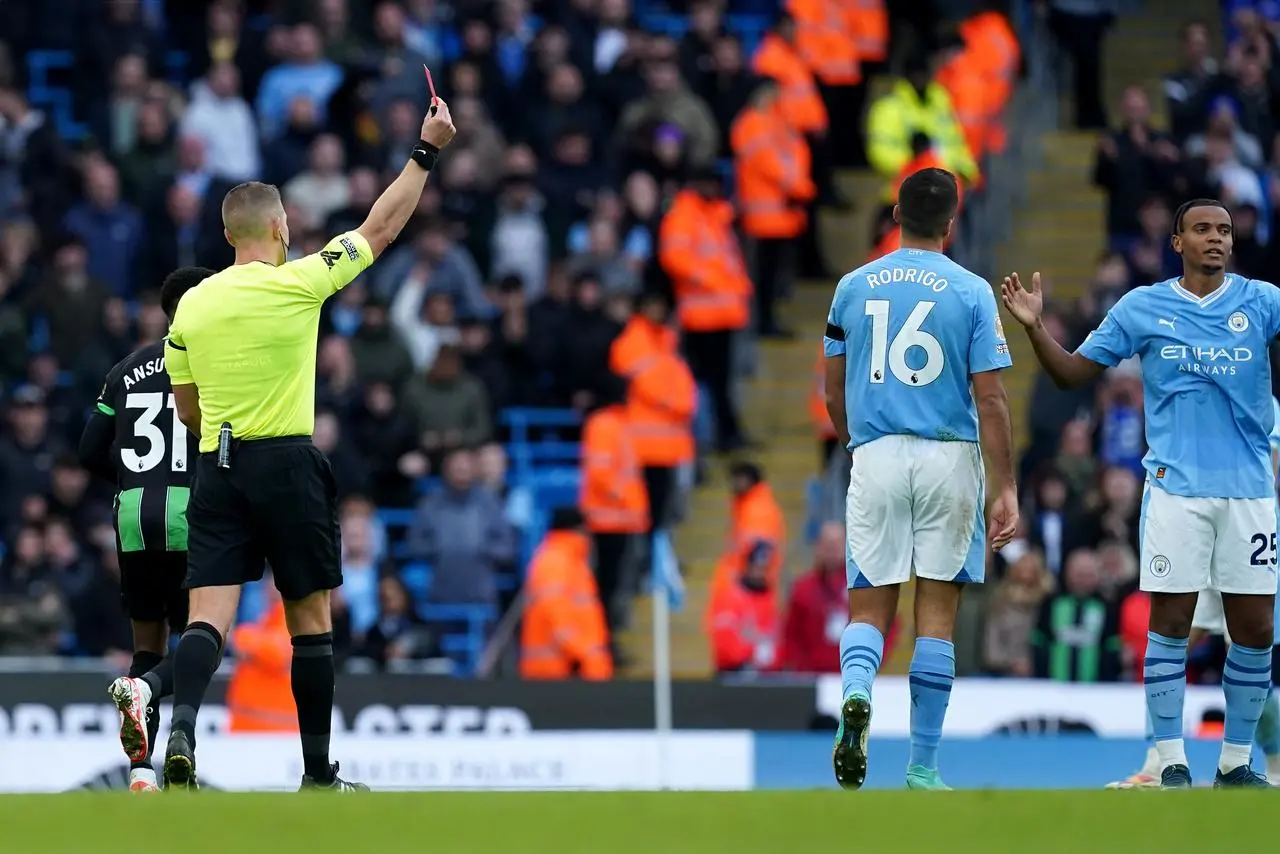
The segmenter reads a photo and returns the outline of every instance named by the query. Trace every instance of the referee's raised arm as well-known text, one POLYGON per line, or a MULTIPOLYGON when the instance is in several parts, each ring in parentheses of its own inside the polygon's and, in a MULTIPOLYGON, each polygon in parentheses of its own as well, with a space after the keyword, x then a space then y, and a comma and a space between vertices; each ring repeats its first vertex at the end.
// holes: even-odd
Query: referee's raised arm
POLYGON ((451 142, 456 133, 447 103, 443 99, 435 98, 421 126, 421 137, 410 156, 410 160, 399 175, 374 203, 366 219, 356 230, 367 241, 375 259, 395 240, 416 209, 430 171, 434 168, 441 150, 451 142))

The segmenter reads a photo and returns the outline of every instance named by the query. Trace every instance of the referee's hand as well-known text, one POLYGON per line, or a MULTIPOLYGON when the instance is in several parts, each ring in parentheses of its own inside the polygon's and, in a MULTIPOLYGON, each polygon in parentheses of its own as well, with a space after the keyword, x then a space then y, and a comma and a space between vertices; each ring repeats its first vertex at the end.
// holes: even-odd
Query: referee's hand
POLYGON ((432 105, 423 121, 421 128, 421 139, 439 149, 446 147, 453 139, 456 133, 456 129, 453 124, 448 105, 442 98, 437 97, 432 100, 432 105))

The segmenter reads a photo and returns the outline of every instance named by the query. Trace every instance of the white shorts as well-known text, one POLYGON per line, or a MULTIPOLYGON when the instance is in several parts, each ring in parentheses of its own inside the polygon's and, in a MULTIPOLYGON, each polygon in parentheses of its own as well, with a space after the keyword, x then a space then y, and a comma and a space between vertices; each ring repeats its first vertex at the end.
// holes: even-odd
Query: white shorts
POLYGON ((1189 497, 1169 494, 1148 480, 1143 495, 1140 526, 1141 536, 1141 589, 1148 592, 1175 593, 1199 592, 1211 588, 1221 593, 1256 595, 1275 594, 1277 589, 1276 554, 1277 512, 1275 498, 1243 499, 1189 497))
POLYGON ((1222 635, 1229 638, 1227 634, 1225 616, 1221 594, 1217 591, 1212 589, 1206 589, 1199 592, 1197 602, 1192 621, 1192 627, 1215 635, 1222 635))
POLYGON ((935 580, 981 583, 985 574, 984 469, 977 443, 946 442, 905 435, 890 435, 862 444, 852 453, 851 476, 846 505, 846 568, 849 588, 877 587, 908 582, 913 572, 917 577, 935 580))

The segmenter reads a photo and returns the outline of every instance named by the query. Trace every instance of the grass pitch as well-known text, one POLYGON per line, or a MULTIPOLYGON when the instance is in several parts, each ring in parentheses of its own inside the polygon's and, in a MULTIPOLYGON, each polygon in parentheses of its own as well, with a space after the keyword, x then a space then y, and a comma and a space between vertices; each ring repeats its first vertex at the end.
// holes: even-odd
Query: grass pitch
POLYGON ((172 851, 184 854, 328 854, 481 854, 717 854, 936 853, 1016 854, 1132 854, 1207 851, 1258 846, 1275 834, 1280 791, 1227 792, 1198 790, 1176 793, 1088 791, 912 793, 905 792, 589 793, 434 793, 349 795, 76 793, 60 795, 0 797, 0 850, 21 854, 134 854, 147 851, 172 851))

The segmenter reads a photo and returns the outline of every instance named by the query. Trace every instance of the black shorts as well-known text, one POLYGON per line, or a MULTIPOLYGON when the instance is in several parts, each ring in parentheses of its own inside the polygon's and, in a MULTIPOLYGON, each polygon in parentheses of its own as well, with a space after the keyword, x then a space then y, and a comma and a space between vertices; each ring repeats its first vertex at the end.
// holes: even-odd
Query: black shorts
POLYGON ((135 551, 131 552, 118 552, 122 604, 126 614, 131 620, 139 622, 167 622, 173 632, 179 632, 185 628, 188 618, 188 593, 184 586, 188 563, 187 552, 135 551))
POLYGON ((187 515, 189 528, 187 588, 239 585, 262 579, 265 561, 271 568, 276 586, 285 601, 298 601, 316 592, 339 587, 342 583, 335 480, 328 459, 304 436, 233 442, 229 469, 218 468, 216 453, 200 453, 187 515))

